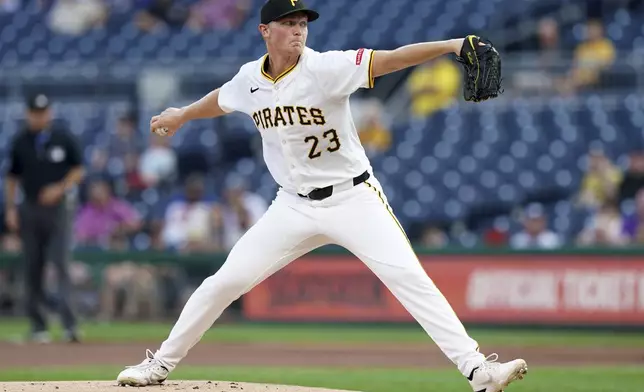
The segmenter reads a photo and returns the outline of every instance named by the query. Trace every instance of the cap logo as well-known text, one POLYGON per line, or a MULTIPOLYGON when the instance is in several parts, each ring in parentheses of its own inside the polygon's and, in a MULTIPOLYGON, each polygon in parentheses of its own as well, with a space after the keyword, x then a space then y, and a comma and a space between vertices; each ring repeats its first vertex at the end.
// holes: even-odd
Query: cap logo
POLYGON ((48 104, 48 100, 47 97, 41 94, 36 97, 35 102, 37 106, 42 107, 46 106, 48 104))
POLYGON ((296 6, 296 2, 300 0, 290 0, 291 3, 294 8, 296 6))

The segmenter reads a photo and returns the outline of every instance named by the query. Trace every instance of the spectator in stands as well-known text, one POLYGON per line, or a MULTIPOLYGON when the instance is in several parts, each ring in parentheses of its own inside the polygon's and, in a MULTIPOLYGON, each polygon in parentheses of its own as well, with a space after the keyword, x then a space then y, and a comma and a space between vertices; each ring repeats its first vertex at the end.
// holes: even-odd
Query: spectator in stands
POLYGON ((487 247, 503 247, 507 246, 508 240, 508 233, 497 228, 492 227, 485 230, 482 235, 482 243, 487 247))
POLYGON ((0 0, 0 14, 5 13, 12 13, 18 10, 20 7, 21 0, 0 0))
POLYGON ((89 186, 89 201, 81 208, 75 222, 75 237, 78 246, 87 247, 96 247, 106 249, 123 249, 127 247, 127 237, 141 229, 141 219, 137 211, 126 201, 120 200, 112 195, 109 185, 103 180, 95 180, 89 186))
POLYGON ((448 107, 456 102, 460 89, 462 76, 461 71, 452 59, 446 57, 436 59, 423 65, 416 67, 409 78, 407 85, 408 92, 411 96, 411 114, 416 117, 426 117, 438 110, 448 107))
POLYGON ((190 27, 196 30, 230 30, 239 28, 246 18, 251 5, 249 0, 200 0, 191 8, 190 27))
POLYGON ((623 234, 622 228, 623 224, 618 206, 614 199, 606 199, 589 221, 577 238, 577 244, 584 246, 616 246, 623 245, 627 242, 627 238, 623 234))
POLYGON ((164 186, 172 184, 177 173, 177 157, 175 152, 169 145, 170 139, 154 134, 150 136, 150 145, 148 149, 144 151, 140 159, 139 166, 139 173, 142 179, 149 187, 164 186))
POLYGON ((386 151, 390 148, 392 141, 390 128, 384 117, 385 110, 381 102, 376 98, 371 99, 359 100, 352 102, 352 112, 360 140, 368 155, 372 156, 386 151))
POLYGON ((619 186, 619 201, 620 203, 626 200, 634 199, 639 190, 644 188, 644 152, 638 151, 639 152, 632 153, 629 158, 629 166, 619 186))
POLYGON ((3 252, 16 253, 21 251, 22 246, 20 239, 17 232, 9 230, 7 226, 4 222, 6 221, 6 215, 3 210, 0 214, 0 219, 2 219, 0 225, 0 250, 3 252))
POLYGON ((510 223, 508 218, 502 217, 497 217, 494 221, 491 227, 484 230, 482 234, 482 242, 485 246, 490 247, 505 247, 508 245, 510 229, 510 223))
POLYGON ((106 174, 108 161, 109 157, 108 156, 107 151, 99 146, 93 146, 92 149, 89 165, 88 172, 88 176, 101 176, 106 174))
POLYGON ((116 158, 122 160, 129 154, 133 154, 137 155, 141 152, 142 148, 141 142, 137 136, 136 118, 133 113, 127 113, 119 118, 115 132, 110 132, 108 152, 110 159, 116 158))
POLYGON ((260 196, 248 190, 248 186, 244 179, 237 175, 231 175, 226 180, 224 192, 224 202, 221 208, 221 217, 223 225, 224 246, 226 250, 230 250, 233 246, 246 231, 258 221, 268 208, 266 201, 260 196))
POLYGON ((107 9, 101 0, 57 0, 50 11, 49 22, 50 29, 57 34, 70 35, 81 35, 91 29, 103 27, 107 18, 107 9))
POLYGON ((538 35, 539 45, 538 49, 539 63, 541 67, 549 68, 558 65, 558 63, 561 59, 560 52, 560 35, 558 22, 554 18, 546 17, 540 20, 538 26, 538 35))
POLYGON ((617 195, 617 190, 622 179, 622 174, 618 167, 614 165, 601 149, 592 149, 588 155, 588 169, 582 181, 579 197, 580 204, 589 208, 595 208, 603 205, 606 201, 611 200, 617 195))
POLYGON ((160 313, 159 289, 156 278, 155 266, 126 261, 109 265, 102 271, 102 281, 100 295, 100 309, 99 320, 106 322, 121 318, 130 321, 142 319, 144 315, 147 320, 156 318, 160 313))
POLYGON ((127 198, 138 198, 138 196, 142 191, 146 189, 147 185, 143 178, 139 169, 139 162, 138 155, 132 152, 126 154, 123 161, 125 172, 125 193, 127 198))
POLYGON ((166 210, 161 235, 162 244, 167 248, 188 253, 214 251, 221 249, 221 213, 219 207, 213 198, 206 195, 204 178, 199 175, 191 175, 186 180, 184 194, 169 203, 166 210))
POLYGON ((137 128, 137 118, 133 112, 127 112, 118 119, 115 131, 109 133, 109 138, 106 147, 99 147, 100 154, 107 157, 102 159, 109 160, 110 164, 121 164, 124 169, 123 177, 119 177, 119 180, 123 180, 122 185, 124 185, 123 193, 128 198, 136 198, 148 185, 143 179, 139 169, 139 157, 143 149, 142 140, 138 137, 137 128))
POLYGON ((22 248, 21 243, 19 236, 15 233, 7 232, 2 237, 1 246, 3 252, 16 253, 20 252, 22 248))
POLYGON ((563 88, 562 92, 567 93, 574 92, 585 87, 589 87, 596 86, 602 71, 606 69, 612 65, 616 56, 614 44, 604 35, 604 30, 601 20, 593 20, 588 21, 586 28, 586 40, 578 45, 575 50, 573 67, 567 79, 561 86, 563 88))
POLYGON ((180 28, 184 26, 190 17, 190 11, 188 7, 174 0, 142 0, 138 2, 143 5, 143 9, 137 14, 136 19, 137 26, 142 30, 146 32, 151 32, 157 29, 165 27, 174 28, 180 28))
POLYGON ((427 248, 441 248, 447 246, 449 241, 447 235, 439 228, 435 226, 427 226, 423 231, 420 246, 427 248))
POLYGON ((562 239, 555 233, 547 228, 547 217, 541 204, 530 204, 524 212, 523 221, 524 230, 512 236, 510 240, 510 247, 517 249, 555 249, 562 245, 562 239))
POLYGON ((557 78, 561 77, 557 68, 561 65, 561 55, 559 25, 555 18, 546 17, 539 20, 536 39, 530 41, 526 48, 533 52, 536 52, 536 68, 530 68, 523 71, 517 71, 514 76, 514 80, 515 86, 525 91, 529 90, 548 93, 552 93, 557 78))
POLYGON ((642 224, 644 221, 644 187, 638 191, 638 192, 635 198, 635 213, 625 216, 623 222, 623 231, 630 244, 644 245, 644 224, 642 224))

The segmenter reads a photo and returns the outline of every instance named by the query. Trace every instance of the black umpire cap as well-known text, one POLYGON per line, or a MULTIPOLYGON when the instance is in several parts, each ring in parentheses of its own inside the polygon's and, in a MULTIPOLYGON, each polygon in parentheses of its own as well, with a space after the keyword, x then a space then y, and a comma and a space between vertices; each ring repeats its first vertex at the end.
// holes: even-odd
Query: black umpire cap
POLYGON ((308 8, 306 6, 302 0, 267 0, 261 10, 261 24, 268 24, 281 18, 296 12, 303 12, 307 15, 309 23, 319 18, 319 14, 315 11, 308 8))
POLYGON ((27 109, 35 111, 41 111, 47 109, 50 105, 50 101, 48 97, 44 94, 38 93, 40 94, 35 94, 30 96, 27 100, 27 109))

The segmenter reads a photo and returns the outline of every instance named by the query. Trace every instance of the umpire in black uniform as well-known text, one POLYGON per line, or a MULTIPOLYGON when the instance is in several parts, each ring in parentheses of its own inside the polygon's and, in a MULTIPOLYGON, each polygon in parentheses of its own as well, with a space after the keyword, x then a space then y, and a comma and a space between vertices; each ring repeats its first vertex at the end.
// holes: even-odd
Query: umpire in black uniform
POLYGON ((42 311, 43 306, 54 309, 60 314, 67 341, 77 342, 79 337, 76 327, 76 320, 69 303, 70 285, 68 266, 71 243, 71 211, 68 201, 68 191, 79 183, 84 175, 80 147, 74 137, 65 129, 52 126, 52 117, 49 98, 42 93, 27 99, 26 126, 13 139, 11 147, 10 164, 5 183, 5 210, 7 227, 13 231, 19 231, 23 249, 26 284, 26 310, 31 323, 31 340, 43 343, 49 341, 47 321, 42 311), (47 261, 53 262, 58 280, 58 295, 52 298, 44 290, 44 268, 47 261), (16 189, 19 184, 23 188, 24 200, 20 206, 16 206, 16 189))

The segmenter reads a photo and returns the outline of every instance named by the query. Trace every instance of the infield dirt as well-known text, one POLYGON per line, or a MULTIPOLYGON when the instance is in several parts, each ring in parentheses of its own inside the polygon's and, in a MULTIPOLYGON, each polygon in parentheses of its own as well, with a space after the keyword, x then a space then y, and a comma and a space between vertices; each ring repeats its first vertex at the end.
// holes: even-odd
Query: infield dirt
MULTIPOLYGON (((453 366, 432 341, 420 344, 380 344, 376 342, 368 344, 288 344, 266 343, 198 343, 179 365, 226 366, 283 366, 306 367, 372 367, 395 368, 432 368, 453 366)), ((15 367, 116 365, 121 366, 138 364, 144 359, 146 347, 155 352, 157 344, 130 343, 116 344, 99 343, 30 345, 0 343, 0 370, 15 367)), ((531 366, 548 366, 609 365, 615 364, 644 365, 644 351, 639 347, 572 347, 554 346, 495 346, 482 348, 483 354, 498 353, 501 361, 516 358, 525 358, 531 366)))
MULTIPOLYGON (((180 365, 225 366, 270 366, 325 367, 436 368, 453 366, 430 340, 424 344, 299 344, 251 343, 243 344, 201 343, 196 345, 180 365)), ((146 348, 156 350, 155 344, 111 344, 101 343, 28 345, 0 343, 0 369, 104 365, 123 366, 137 364, 144 358, 146 348)), ((618 347, 572 347, 548 346, 528 346, 488 347, 486 353, 497 352, 502 360, 520 357, 528 361, 529 366, 573 366, 622 364, 635 365, 644 365, 644 351, 640 348, 618 347)), ((154 386, 151 391, 280 392, 337 392, 333 390, 292 386, 214 381, 172 381, 162 386, 154 386)), ((114 381, 84 381, 80 382, 44 382, 0 383, 0 392, 79 392, 83 391, 100 392, 121 392, 130 389, 117 386, 114 381)), ((106 374, 106 378, 116 377, 116 374, 106 374)), ((213 378, 217 377, 214 369, 213 378)))
MULTIPOLYGON (((148 390, 163 392, 176 391, 192 391, 229 392, 241 391, 246 392, 343 392, 343 391, 315 388, 266 384, 259 384, 228 382, 202 381, 174 381, 158 386, 150 387, 148 390)), ((78 392, 84 391, 97 392, 121 392, 137 389, 119 387, 114 382, 94 381, 86 381, 82 382, 37 382, 15 383, 0 383, 0 389, 4 392, 78 392)))

